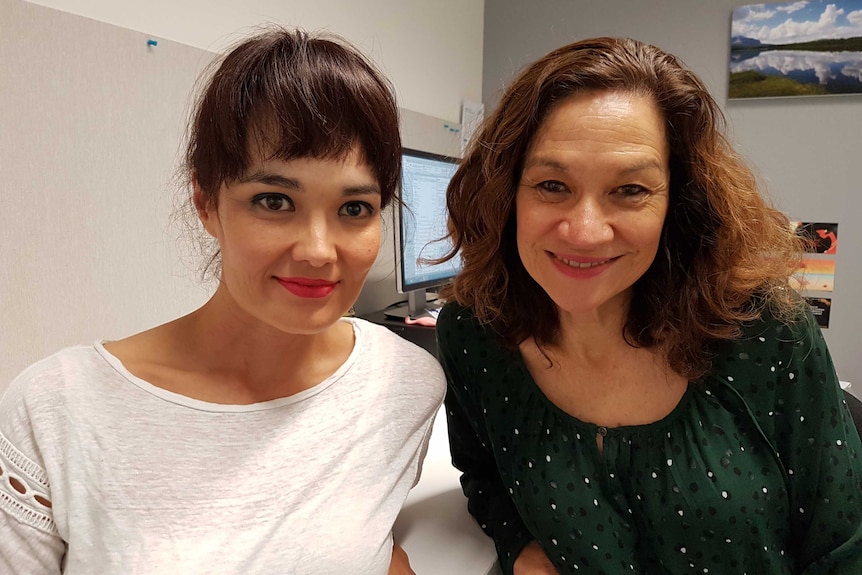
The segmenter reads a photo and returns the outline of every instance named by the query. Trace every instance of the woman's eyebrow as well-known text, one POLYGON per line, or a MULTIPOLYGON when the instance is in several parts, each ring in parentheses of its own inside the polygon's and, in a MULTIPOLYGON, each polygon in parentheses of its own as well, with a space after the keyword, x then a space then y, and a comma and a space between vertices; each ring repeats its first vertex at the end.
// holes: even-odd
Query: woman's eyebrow
MULTIPOLYGON (((631 165, 624 166, 618 171, 622 175, 627 175, 638 172, 655 169, 660 170, 665 167, 659 159, 655 158, 650 158, 631 165)), ((563 172, 570 170, 566 165, 552 158, 538 156, 540 157, 529 158, 525 164, 524 169, 544 167, 563 172)))
POLYGON ((649 158, 632 165, 623 167, 620 171, 620 175, 627 175, 633 173, 650 170, 661 170, 666 167, 658 158, 649 158))
POLYGON ((348 196, 379 195, 381 195, 380 189, 377 185, 369 184, 368 185, 350 186, 344 189, 343 195, 348 196))
MULTIPOLYGON (((297 179, 273 173, 263 172, 257 172, 244 176, 239 179, 239 183, 260 183, 295 191, 303 191, 304 188, 301 182, 297 179)), ((362 184, 358 185, 344 187, 343 196, 356 196, 381 195, 379 187, 375 184, 362 184)))
POLYGON ((539 167, 545 167, 561 171, 567 171, 567 167, 559 161, 543 156, 535 156, 527 159, 524 166, 524 169, 539 167))
POLYGON ((239 183, 261 183, 278 187, 295 190, 302 190, 299 180, 272 173, 260 172, 256 172, 251 174, 243 176, 239 178, 239 183))

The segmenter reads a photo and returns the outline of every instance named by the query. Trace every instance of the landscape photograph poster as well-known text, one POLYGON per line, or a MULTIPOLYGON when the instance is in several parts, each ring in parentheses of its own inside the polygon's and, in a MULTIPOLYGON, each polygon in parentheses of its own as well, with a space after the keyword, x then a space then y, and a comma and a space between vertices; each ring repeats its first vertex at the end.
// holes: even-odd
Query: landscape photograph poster
POLYGON ((737 7, 733 12, 731 31, 729 94, 730 99, 847 94, 862 94, 862 0, 808 0, 804 1, 754 4, 737 7))

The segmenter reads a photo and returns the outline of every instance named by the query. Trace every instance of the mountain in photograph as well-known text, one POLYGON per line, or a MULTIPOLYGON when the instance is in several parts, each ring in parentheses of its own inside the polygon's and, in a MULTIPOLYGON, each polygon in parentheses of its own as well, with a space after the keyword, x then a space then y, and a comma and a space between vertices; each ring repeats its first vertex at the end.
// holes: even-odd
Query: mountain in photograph
POLYGON ((762 46, 762 42, 756 39, 740 35, 736 35, 731 37, 731 48, 745 48, 758 47, 762 46))

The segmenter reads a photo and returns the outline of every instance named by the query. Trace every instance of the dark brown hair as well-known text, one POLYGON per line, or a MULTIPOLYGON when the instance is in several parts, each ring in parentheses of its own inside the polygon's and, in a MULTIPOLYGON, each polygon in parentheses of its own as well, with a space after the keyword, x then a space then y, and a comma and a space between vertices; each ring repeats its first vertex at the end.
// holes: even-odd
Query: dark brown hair
POLYGON ((783 318, 798 308, 798 301, 786 283, 800 258, 800 244, 784 215, 769 205, 759 192, 755 176, 725 138, 723 114, 699 78, 674 57, 657 48, 631 39, 598 38, 576 42, 553 51, 524 69, 503 94, 497 109, 481 125, 447 191, 450 237, 463 259, 463 270, 445 295, 472 310, 478 319, 496 331, 507 345, 514 346, 532 336, 540 346, 556 343, 560 322, 555 304, 526 271, 517 252, 514 203, 525 154, 542 121, 555 104, 575 94, 593 91, 620 91, 651 97, 663 115, 670 154, 670 199, 658 254, 648 271, 636 282, 623 336, 633 346, 662 348, 672 369, 693 380, 707 372, 710 362, 710 343, 739 336, 742 323, 756 319, 768 303, 783 318))
MULTIPOLYGON (((271 27, 240 42, 221 59, 203 87, 191 117, 184 166, 185 178, 188 183, 195 181, 208 200, 216 202, 221 184, 243 177, 256 158, 252 154, 264 152, 272 158, 286 160, 307 157, 334 159, 345 157, 357 143, 364 161, 370 166, 380 185, 382 208, 397 198, 397 186, 401 170, 401 145, 396 102, 392 87, 383 75, 357 50, 340 37, 271 27)), ((217 252, 210 263, 218 261, 217 252)))

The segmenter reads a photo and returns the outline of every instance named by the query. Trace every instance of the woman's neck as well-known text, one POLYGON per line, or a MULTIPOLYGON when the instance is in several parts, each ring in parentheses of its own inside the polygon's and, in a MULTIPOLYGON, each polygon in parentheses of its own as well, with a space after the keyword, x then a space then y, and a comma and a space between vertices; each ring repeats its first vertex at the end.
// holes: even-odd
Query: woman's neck
POLYGON ((319 382, 333 372, 347 359, 353 346, 353 328, 348 322, 338 322, 324 331, 310 334, 285 333, 272 326, 232 309, 226 309, 214 297, 200 309, 185 317, 180 327, 190 345, 189 355, 197 359, 198 368, 217 372, 223 376, 243 382, 251 388, 268 388, 274 383, 292 379, 299 385, 319 382))
POLYGON ((560 353, 572 359, 576 359, 589 365, 600 364, 613 360, 614 353, 625 347, 629 347, 624 338, 624 329, 627 318, 628 306, 615 306, 575 315, 560 310, 560 326, 558 340, 546 349, 551 353, 560 353))
POLYGON ((293 334, 283 332, 224 304, 215 296, 197 310, 171 322, 126 339, 106 344, 108 351, 118 357, 131 373, 157 386, 194 398, 214 403, 237 404, 256 403, 289 396, 314 386, 333 374, 349 357, 354 346, 353 327, 349 322, 339 321, 324 331, 311 334, 293 334))

